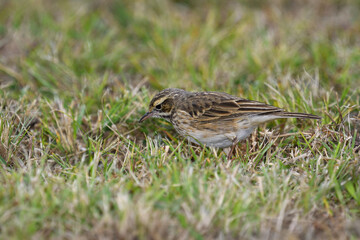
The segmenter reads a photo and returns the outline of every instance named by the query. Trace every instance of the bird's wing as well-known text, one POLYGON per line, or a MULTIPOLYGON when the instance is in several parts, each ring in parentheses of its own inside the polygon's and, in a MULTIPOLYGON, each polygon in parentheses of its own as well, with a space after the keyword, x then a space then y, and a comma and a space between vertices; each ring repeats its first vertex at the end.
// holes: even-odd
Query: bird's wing
POLYGON ((199 121, 206 121, 227 120, 231 120, 243 117, 257 115, 264 115, 276 113, 285 111, 283 109, 279 108, 259 102, 235 97, 225 93, 218 93, 206 92, 202 93, 198 93, 188 97, 188 102, 192 104, 184 105, 183 110, 187 112, 195 119, 199 121))

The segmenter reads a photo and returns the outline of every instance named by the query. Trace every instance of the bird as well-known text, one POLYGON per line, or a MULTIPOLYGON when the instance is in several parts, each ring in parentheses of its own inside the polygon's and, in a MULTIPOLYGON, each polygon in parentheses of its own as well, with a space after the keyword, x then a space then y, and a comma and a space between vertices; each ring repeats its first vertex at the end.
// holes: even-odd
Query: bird
POLYGON ((140 123, 150 118, 161 118, 170 122, 178 133, 186 138, 191 142, 200 145, 218 148, 231 148, 227 155, 227 159, 230 159, 236 145, 242 140, 246 139, 259 125, 275 119, 288 118, 293 118, 322 119, 319 116, 305 113, 292 112, 288 112, 280 108, 260 102, 237 97, 223 92, 189 92, 182 89, 174 88, 167 88, 157 93, 150 102, 148 112, 143 115, 139 121, 140 123))

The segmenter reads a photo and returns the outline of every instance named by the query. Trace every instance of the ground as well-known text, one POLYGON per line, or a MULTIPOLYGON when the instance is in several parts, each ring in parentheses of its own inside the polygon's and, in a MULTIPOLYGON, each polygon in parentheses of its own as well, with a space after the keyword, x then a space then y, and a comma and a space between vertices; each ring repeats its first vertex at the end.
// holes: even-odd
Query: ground
POLYGON ((360 3, 356 0, 331 0, 217 1, 113 0, 89 1, 1 0, 0 8, 0 239, 290 239, 360 239, 360 146, 360 3), (249 139, 238 144, 234 160, 228 162, 223 151, 190 144, 177 134, 169 123, 155 118, 140 124, 138 120, 146 111, 151 98, 157 91, 168 87, 177 87, 192 91, 222 91, 238 96, 271 104, 289 111, 310 113, 321 116, 323 120, 279 120, 259 127, 249 139))

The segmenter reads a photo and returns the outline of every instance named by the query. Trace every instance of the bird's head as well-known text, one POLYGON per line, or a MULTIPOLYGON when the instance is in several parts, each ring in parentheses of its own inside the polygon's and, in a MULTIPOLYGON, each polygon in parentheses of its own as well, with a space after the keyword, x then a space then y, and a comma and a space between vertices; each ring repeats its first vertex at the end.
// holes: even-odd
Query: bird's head
POLYGON ((170 120, 171 115, 174 108, 175 103, 177 96, 178 96, 186 91, 179 89, 173 88, 169 88, 161 91, 154 96, 149 105, 149 110, 146 114, 142 116, 139 122, 142 122, 147 119, 152 117, 157 118, 162 118, 168 120, 170 120))

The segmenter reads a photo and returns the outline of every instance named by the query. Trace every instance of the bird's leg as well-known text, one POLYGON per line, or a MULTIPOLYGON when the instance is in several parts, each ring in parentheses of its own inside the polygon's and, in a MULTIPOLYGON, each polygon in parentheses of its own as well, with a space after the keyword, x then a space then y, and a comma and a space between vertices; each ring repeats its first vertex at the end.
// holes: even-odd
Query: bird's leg
POLYGON ((227 155, 227 159, 228 161, 232 161, 234 159, 231 159, 232 156, 235 148, 238 142, 237 138, 235 137, 232 141, 233 143, 231 148, 227 155))

